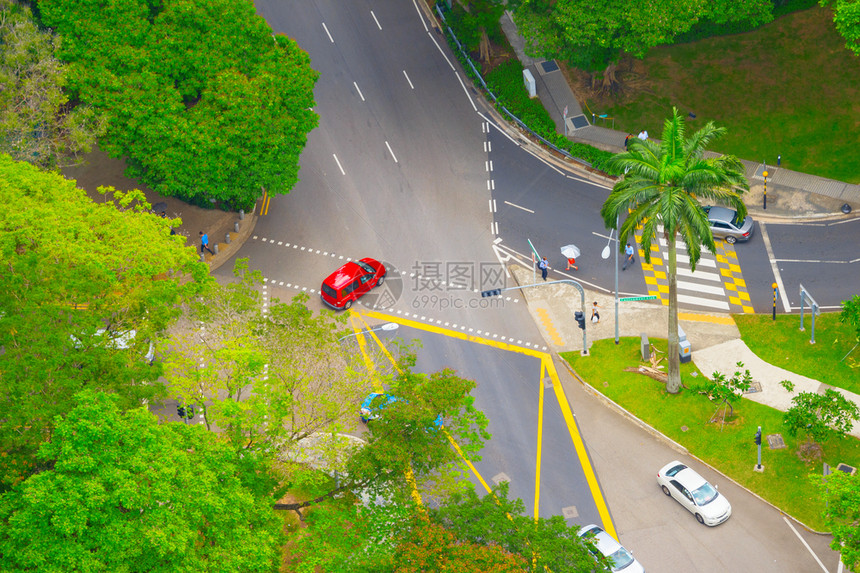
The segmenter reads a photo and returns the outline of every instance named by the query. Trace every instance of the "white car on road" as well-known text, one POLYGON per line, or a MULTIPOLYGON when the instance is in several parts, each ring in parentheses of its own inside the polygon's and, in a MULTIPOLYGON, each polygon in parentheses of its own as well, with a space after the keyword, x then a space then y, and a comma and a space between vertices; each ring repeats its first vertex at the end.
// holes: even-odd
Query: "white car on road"
POLYGON ((598 526, 593 524, 584 527, 578 531, 578 536, 583 538, 592 542, 596 548, 608 561, 612 572, 637 573, 644 573, 644 569, 640 563, 620 543, 598 526))
POLYGON ((731 515, 731 506, 727 499, 717 491, 718 490, 696 472, 679 461, 673 461, 662 468, 657 475, 657 482, 666 495, 672 497, 695 516, 699 523, 711 526, 715 526, 727 520, 731 515))

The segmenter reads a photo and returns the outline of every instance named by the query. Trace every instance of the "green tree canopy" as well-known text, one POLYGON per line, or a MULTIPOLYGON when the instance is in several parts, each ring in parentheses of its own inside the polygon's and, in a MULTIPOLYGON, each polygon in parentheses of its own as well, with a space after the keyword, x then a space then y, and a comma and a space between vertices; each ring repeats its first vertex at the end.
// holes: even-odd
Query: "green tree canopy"
POLYGON ((121 412, 115 396, 86 391, 76 397, 77 405, 57 423, 53 438, 42 446, 38 455, 49 469, 28 478, 0 497, 0 570, 25 571, 255 572, 274 571, 282 522, 272 510, 273 481, 266 477, 266 465, 251 453, 241 458, 204 428, 173 423, 161 424, 145 408, 121 412))
MULTIPOLYGON (((834 20, 837 30, 846 39, 846 47, 857 55, 860 55, 860 1, 856 0, 833 0, 834 5, 834 20)), ((831 0, 820 0, 819 5, 825 6, 831 3, 831 0)))
POLYGON ((833 550, 841 553, 841 559, 847 570, 856 571, 860 566, 860 474, 849 475, 840 471, 835 471, 822 481, 821 475, 813 475, 809 477, 818 486, 822 496, 826 501, 824 515, 825 521, 833 537, 831 544, 833 550))
POLYGON ((71 103, 64 89, 67 79, 68 70, 55 56, 55 39, 50 31, 40 30, 28 7, 13 0, 0 0, 0 107, 0 153, 6 153, 15 159, 50 168, 72 164, 79 154, 88 152, 104 126, 91 106, 71 103))
POLYGON ((109 119, 102 147, 114 157, 127 156, 130 176, 139 178, 160 193, 200 203, 215 199, 231 206, 250 207, 265 189, 271 194, 288 193, 298 179, 298 160, 308 134, 319 122, 314 112, 313 87, 319 74, 310 68, 309 56, 286 36, 275 36, 249 0, 131 0, 104 4, 74 0, 40 0, 39 5, 45 25, 54 27, 62 38, 60 56, 71 64, 69 88, 74 96, 95 107, 109 119))
POLYGON ((742 163, 733 156, 704 159, 704 151, 708 144, 726 131, 710 122, 688 138, 684 121, 673 107, 673 117, 665 121, 661 142, 631 138, 628 151, 616 155, 609 160, 608 168, 623 175, 602 207, 601 213, 608 228, 615 228, 621 216, 626 216, 619 231, 619 249, 623 247, 641 226, 640 244, 646 261, 650 263, 651 244, 661 233, 667 244, 667 269, 669 281, 668 366, 667 392, 677 393, 681 387, 678 324, 676 239, 680 236, 687 248, 692 270, 700 259, 702 245, 712 252, 716 249, 706 214, 701 208, 700 200, 724 203, 736 209, 741 219, 747 215, 741 195, 748 187, 742 163))
POLYGON ((720 0, 709 2, 702 0, 669 0, 658 2, 645 0, 523 0, 516 13, 516 21, 520 30, 527 39, 529 52, 536 56, 563 59, 585 69, 601 68, 624 52, 642 58, 653 47, 669 43, 678 35, 687 31, 702 17, 718 22, 749 20, 762 23, 772 20, 772 3, 768 0, 720 0))
POLYGON ((785 412, 783 421, 790 435, 796 436, 799 431, 804 431, 810 440, 820 442, 831 436, 841 437, 851 430, 854 423, 860 420, 860 408, 853 402, 834 389, 827 388, 823 394, 812 392, 801 392, 792 399, 792 407, 785 412))
POLYGON ((9 483, 32 470, 33 457, 40 442, 49 439, 54 417, 70 410, 73 394, 87 387, 120 393, 120 407, 136 407, 160 394, 158 360, 153 367, 144 360, 150 344, 175 316, 175 307, 206 278, 208 270, 179 236, 169 236, 169 221, 144 212, 141 192, 117 193, 107 202, 93 202, 73 182, 0 154, 0 305, 0 377, 3 381, 3 392, 0 396, 0 448, 6 455, 0 458, 0 482, 9 483), (129 341, 130 330, 136 330, 136 336, 129 341))

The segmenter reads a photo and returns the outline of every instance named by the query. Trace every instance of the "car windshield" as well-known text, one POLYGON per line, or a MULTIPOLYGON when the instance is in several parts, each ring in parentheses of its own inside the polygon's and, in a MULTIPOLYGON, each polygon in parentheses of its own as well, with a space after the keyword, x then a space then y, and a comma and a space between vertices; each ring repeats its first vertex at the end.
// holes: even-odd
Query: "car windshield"
POLYGON ((362 261, 355 261, 356 264, 360 267, 367 273, 373 273, 375 272, 373 268, 369 265, 365 263, 362 261))
POLYGON ((611 563, 612 571, 619 571, 627 567, 634 560, 633 556, 624 548, 622 547, 608 557, 611 563))
POLYGON ((714 500, 719 493, 707 482, 692 492, 696 505, 703 506, 714 500))

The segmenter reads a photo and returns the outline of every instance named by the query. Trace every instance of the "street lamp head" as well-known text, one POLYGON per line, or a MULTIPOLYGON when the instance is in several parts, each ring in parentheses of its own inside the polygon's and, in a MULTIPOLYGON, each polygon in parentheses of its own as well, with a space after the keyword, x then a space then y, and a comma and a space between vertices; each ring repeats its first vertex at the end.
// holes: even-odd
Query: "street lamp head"
POLYGON ((390 322, 391 323, 386 323, 381 326, 381 330, 390 331, 391 331, 395 330, 399 328, 399 324, 390 322))
POLYGON ((608 259, 610 255, 610 248, 608 244, 607 246, 605 246, 601 254, 602 259, 608 259))

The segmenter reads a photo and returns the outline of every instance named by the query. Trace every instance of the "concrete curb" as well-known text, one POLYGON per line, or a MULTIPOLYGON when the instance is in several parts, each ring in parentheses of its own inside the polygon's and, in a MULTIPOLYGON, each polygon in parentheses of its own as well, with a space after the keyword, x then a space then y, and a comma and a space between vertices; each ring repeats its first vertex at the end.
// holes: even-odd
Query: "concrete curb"
POLYGON ((240 222, 239 232, 230 232, 231 243, 218 243, 218 254, 207 259, 210 269, 210 273, 220 267, 235 255, 252 233, 260 216, 255 212, 249 215, 247 213, 245 220, 240 222))

